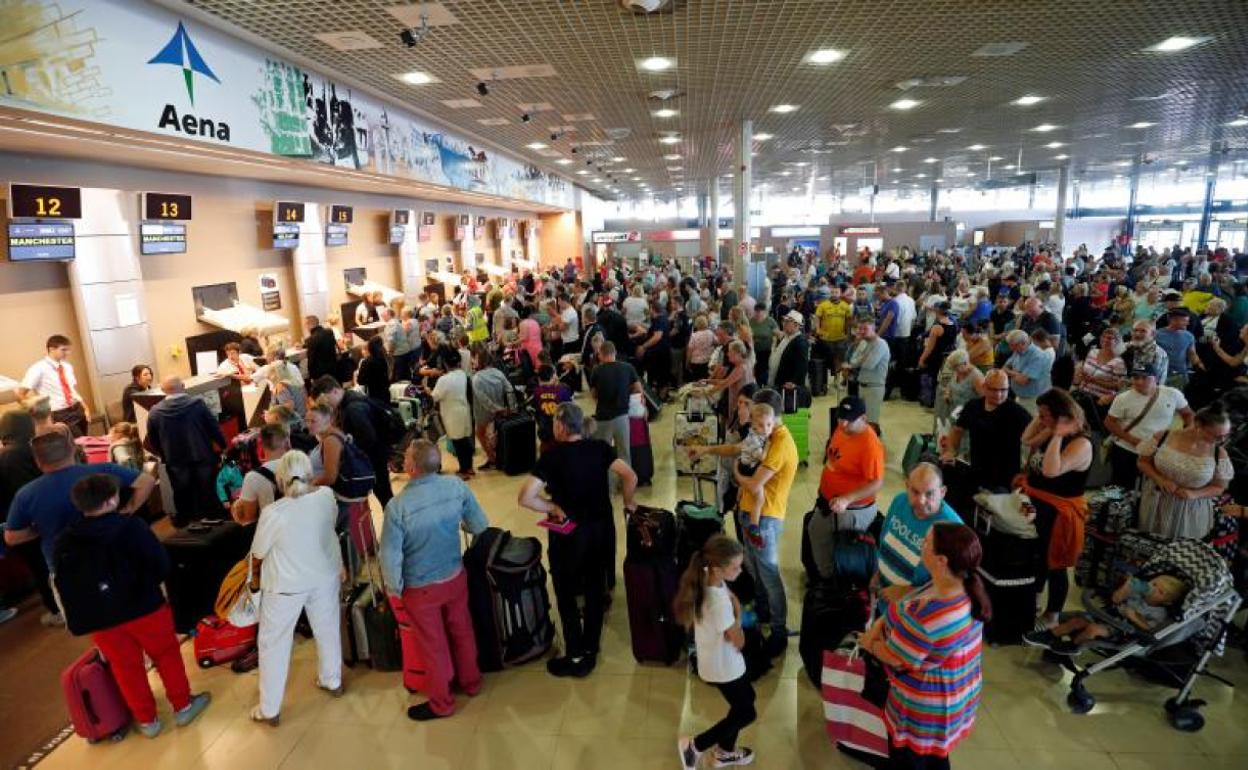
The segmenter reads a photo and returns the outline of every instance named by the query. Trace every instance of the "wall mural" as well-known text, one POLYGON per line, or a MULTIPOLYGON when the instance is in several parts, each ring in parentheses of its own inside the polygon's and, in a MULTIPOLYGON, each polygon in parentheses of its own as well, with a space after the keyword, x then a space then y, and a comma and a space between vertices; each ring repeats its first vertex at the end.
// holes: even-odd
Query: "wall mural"
POLYGON ((181 19, 167 10, 135 0, 0 0, 0 104, 93 120, 112 125, 236 147, 501 196, 571 208, 574 202, 572 184, 531 164, 483 150, 408 113, 202 25, 181 19))

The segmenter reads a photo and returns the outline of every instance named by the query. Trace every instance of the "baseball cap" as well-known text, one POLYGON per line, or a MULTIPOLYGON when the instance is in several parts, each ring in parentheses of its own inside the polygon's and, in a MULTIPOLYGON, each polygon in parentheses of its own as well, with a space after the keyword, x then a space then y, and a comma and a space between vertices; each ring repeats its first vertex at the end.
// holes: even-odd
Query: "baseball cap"
POLYGON ((851 421, 855 420, 865 414, 865 403, 861 398, 854 396, 846 396, 840 402, 836 409, 836 419, 840 420, 851 421))
POLYGON ((804 324, 804 317, 800 311, 792 310, 784 315, 784 320, 791 321, 799 325, 804 324))

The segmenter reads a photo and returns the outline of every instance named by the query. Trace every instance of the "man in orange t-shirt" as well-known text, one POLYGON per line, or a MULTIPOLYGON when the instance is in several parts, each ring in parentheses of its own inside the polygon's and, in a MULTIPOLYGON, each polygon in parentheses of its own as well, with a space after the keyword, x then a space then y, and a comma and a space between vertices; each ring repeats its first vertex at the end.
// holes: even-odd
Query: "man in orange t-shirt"
POLYGON ((836 410, 837 425, 826 447, 824 465, 820 480, 817 506, 821 511, 836 515, 836 526, 841 529, 866 530, 878 513, 875 496, 882 486, 885 472, 885 456, 883 444, 866 419, 865 404, 860 397, 850 396, 841 400, 836 410))

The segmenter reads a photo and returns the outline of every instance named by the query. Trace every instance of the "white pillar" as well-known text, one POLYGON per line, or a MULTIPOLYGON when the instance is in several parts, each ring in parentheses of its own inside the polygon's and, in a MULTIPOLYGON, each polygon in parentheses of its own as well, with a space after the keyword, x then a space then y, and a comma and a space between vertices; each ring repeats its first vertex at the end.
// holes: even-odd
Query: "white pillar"
POLYGON ((300 225, 299 244, 292 252, 292 260, 299 318, 313 315, 323 319, 327 317, 330 308, 328 282, 327 255, 325 243, 324 226, 320 212, 320 204, 308 202, 304 203, 305 219, 300 225))
POLYGON ((716 174, 712 179, 710 187, 710 226, 712 235, 711 240, 711 254, 717 265, 720 259, 719 248, 719 233, 720 206, 719 179, 716 174))
POLYGON ((409 209, 403 209, 406 213, 406 225, 393 225, 404 230, 402 243, 397 247, 400 264, 400 288, 410 303, 414 303, 416 297, 423 291, 425 270, 420 257, 419 228, 419 212, 409 209))
POLYGON ((1064 229, 1066 214, 1067 193, 1069 182, 1069 163, 1063 162, 1059 169, 1059 176, 1057 184, 1057 199, 1054 223, 1053 239, 1059 253, 1065 256, 1066 252, 1064 245, 1064 229))
POLYGON ((746 267, 749 255, 750 227, 750 198, 752 182, 752 145, 753 141, 752 120, 743 120, 740 125, 736 143, 736 157, 737 163, 734 176, 734 228, 733 259, 735 283, 743 291, 746 279, 746 267))

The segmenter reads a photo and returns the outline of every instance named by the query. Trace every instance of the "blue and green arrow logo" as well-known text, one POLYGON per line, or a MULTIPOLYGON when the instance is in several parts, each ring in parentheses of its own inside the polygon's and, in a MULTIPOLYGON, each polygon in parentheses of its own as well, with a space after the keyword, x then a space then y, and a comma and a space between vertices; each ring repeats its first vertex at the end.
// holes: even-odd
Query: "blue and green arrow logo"
POLYGON ((168 64, 180 67, 183 71, 184 79, 190 102, 194 107, 194 73, 198 73, 211 79, 219 84, 220 81, 202 57, 180 21, 175 32, 162 49, 146 63, 151 64, 168 64))

